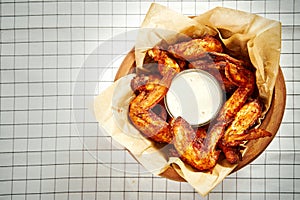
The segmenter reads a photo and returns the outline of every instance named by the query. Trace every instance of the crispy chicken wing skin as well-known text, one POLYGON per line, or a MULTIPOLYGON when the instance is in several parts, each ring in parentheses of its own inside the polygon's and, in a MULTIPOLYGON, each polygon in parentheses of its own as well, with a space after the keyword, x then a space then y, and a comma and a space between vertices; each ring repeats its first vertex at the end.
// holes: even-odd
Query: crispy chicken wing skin
POLYGON ((239 140, 243 141, 254 140, 260 138, 267 137, 271 137, 272 135, 273 134, 264 129, 259 128, 255 128, 250 130, 249 131, 237 136, 236 136, 235 140, 239 140))
POLYGON ((240 147, 239 146, 235 146, 235 147, 223 145, 222 142, 219 142, 218 145, 219 148, 221 149, 225 156, 227 161, 232 164, 235 164, 242 159, 242 155, 240 151, 240 147))
POLYGON ((178 117, 172 125, 172 129, 174 136, 173 142, 175 147, 179 154, 181 159, 193 167, 201 171, 209 170, 215 166, 219 156, 220 152, 216 150, 216 145, 222 134, 221 134, 224 130, 224 125, 220 124, 214 126, 212 130, 210 130, 204 140, 196 136, 200 133, 195 132, 191 126, 182 117, 178 117))
POLYGON ((179 65, 172 59, 168 57, 167 53, 161 50, 157 49, 149 50, 152 58, 158 62, 160 66, 159 70, 163 78, 159 81, 157 77, 137 77, 131 81, 131 87, 139 92, 135 98, 130 102, 129 109, 129 117, 133 125, 146 136, 153 140, 157 142, 168 143, 172 141, 173 136, 170 130, 170 125, 165 121, 166 117, 161 117, 151 110, 163 99, 166 94, 173 78, 176 74, 179 69, 179 65))
POLYGON ((152 75, 152 74, 147 76, 143 74, 142 74, 134 77, 131 81, 131 87, 134 92, 138 93, 145 90, 151 90, 155 85, 159 84, 161 77, 157 75, 152 75))
POLYGON ((261 105, 258 100, 254 100, 244 105, 236 114, 235 118, 225 132, 222 142, 224 145, 235 146, 240 144, 240 136, 254 124, 261 115, 262 109, 261 105))
POLYGON ((241 66, 229 63, 230 64, 226 66, 225 70, 226 76, 230 81, 238 86, 238 88, 230 97, 225 103, 222 108, 219 114, 218 119, 219 121, 223 121, 228 124, 230 123, 235 115, 241 108, 242 107, 253 92, 255 83, 255 78, 254 73, 241 66))
POLYGON ((224 104, 220 111, 218 118, 218 120, 226 122, 228 125, 233 119, 233 118, 246 101, 248 98, 250 93, 252 93, 247 89, 239 87, 230 97, 224 104))
POLYGON ((164 105, 164 101, 162 100, 152 108, 151 111, 155 112, 154 113, 165 121, 167 121, 168 117, 168 114, 166 109, 164 105))
POLYGON ((193 39, 187 42, 183 42, 172 45, 168 48, 168 51, 172 53, 174 57, 189 61, 197 60, 198 59, 205 56, 208 52, 223 52, 222 42, 211 36, 205 36, 205 37, 198 39, 193 39))
POLYGON ((129 117, 134 126, 139 130, 145 135, 153 140, 157 142, 170 143, 172 140, 173 136, 170 131, 170 125, 165 120, 154 113, 151 109, 158 104, 161 100, 166 94, 172 79, 175 75, 175 71, 171 68, 166 75, 162 78, 159 84, 147 83, 148 84, 153 84, 153 88, 145 86, 145 88, 149 88, 141 92, 130 102, 129 109, 129 117))
POLYGON ((161 100, 166 94, 173 78, 175 74, 174 70, 171 69, 166 76, 165 76, 156 84, 149 82, 145 87, 147 90, 142 91, 145 93, 137 96, 134 100, 131 101, 135 103, 134 105, 132 102, 132 106, 137 109, 136 111, 132 110, 135 112, 141 112, 140 108, 144 111, 148 110, 154 107, 157 103, 161 101, 161 100), (149 84, 153 85, 150 87, 146 86, 149 84), (140 100, 139 101, 135 100, 136 99, 140 100))
POLYGON ((158 67, 161 74, 163 76, 168 72, 169 68, 171 68, 177 72, 180 72, 181 69, 177 62, 169 56, 167 52, 163 50, 159 49, 159 47, 154 47, 154 48, 147 51, 147 54, 153 59, 157 62, 158 62, 158 67))
POLYGON ((223 151, 227 161, 233 164, 237 163, 242 158, 239 149, 239 145, 246 141, 260 138, 265 137, 269 137, 273 135, 269 132, 262 129, 253 129, 248 131, 250 127, 254 124, 261 115, 262 109, 260 102, 258 100, 254 100, 250 102, 242 106, 242 107, 235 115, 234 119, 226 130, 222 138, 218 143, 218 147, 223 151))
POLYGON ((244 133, 235 135, 234 138, 234 142, 229 143, 227 144, 221 141, 219 141, 218 146, 221 149, 225 156, 227 161, 232 164, 236 164, 238 161, 242 159, 242 156, 240 150, 240 146, 239 146, 243 141, 254 140, 260 138, 267 137, 271 137, 272 135, 271 133, 263 129, 258 128, 256 129, 246 130, 244 133))
POLYGON ((246 62, 245 61, 234 58, 227 54, 220 52, 215 52, 211 51, 213 52, 208 52, 207 55, 208 56, 215 62, 217 62, 224 61, 229 62, 236 65, 248 66, 250 64, 246 62))
MULTIPOLYGON (((257 120, 256 116, 252 116, 256 119, 247 119, 247 121, 243 121, 243 118, 239 117, 234 118, 244 105, 247 100, 253 92, 255 84, 255 77, 253 72, 245 68, 237 63, 236 64, 228 62, 225 68, 225 74, 227 78, 231 83, 235 84, 238 88, 234 92, 224 104, 219 114, 218 119, 219 121, 223 121, 227 127, 235 118, 236 120, 235 122, 230 129, 230 126, 223 135, 221 141, 218 142, 218 146, 222 151, 229 162, 233 164, 238 162, 241 158, 241 154, 238 146, 234 147, 229 146, 225 141, 224 136, 228 139, 228 135, 230 135, 231 130, 233 130, 235 124, 240 124, 239 130, 242 130, 242 128, 247 129, 257 120)), ((239 113, 244 113, 247 108, 256 108, 254 105, 258 105, 257 102, 253 105, 249 104, 239 113)), ((261 110, 259 113, 260 107, 257 112, 260 116, 261 110)))
POLYGON ((130 113, 129 115, 130 119, 135 126, 136 127, 147 137, 157 142, 164 143, 170 143, 172 140, 173 136, 170 131, 170 125, 165 121, 150 110, 150 111, 143 113, 134 114, 130 113))

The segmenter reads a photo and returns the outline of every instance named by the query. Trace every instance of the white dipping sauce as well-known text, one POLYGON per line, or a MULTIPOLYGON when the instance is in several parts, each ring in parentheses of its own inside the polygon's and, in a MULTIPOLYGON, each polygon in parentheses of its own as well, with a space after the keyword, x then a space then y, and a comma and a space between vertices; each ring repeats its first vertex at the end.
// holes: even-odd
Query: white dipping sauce
POLYGON ((211 119, 215 117, 221 106, 222 105, 223 97, 222 91, 218 83, 213 76, 204 71, 191 69, 192 70, 186 70, 178 74, 173 80, 170 87, 168 92, 165 98, 165 103, 168 111, 171 116, 176 117, 180 116, 192 125, 203 125, 208 123, 211 119))

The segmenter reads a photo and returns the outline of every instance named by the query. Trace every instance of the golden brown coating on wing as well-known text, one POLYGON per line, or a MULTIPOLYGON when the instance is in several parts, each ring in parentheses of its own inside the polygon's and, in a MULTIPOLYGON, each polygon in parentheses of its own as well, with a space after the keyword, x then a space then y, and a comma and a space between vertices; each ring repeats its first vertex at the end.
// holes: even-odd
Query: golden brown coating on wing
POLYGON ((212 72, 212 76, 213 74, 219 82, 222 89, 227 93, 233 93, 237 88, 237 86, 230 81, 226 76, 225 73, 222 72, 218 75, 214 75, 212 72))
POLYGON ((131 112, 129 113, 129 117, 134 126, 138 128, 138 130, 142 132, 145 136, 157 142, 168 143, 172 141, 173 136, 171 132, 170 131, 170 125, 164 120, 150 110, 144 113, 140 113, 136 114, 131 112))
POLYGON ((219 141, 218 146, 221 149, 225 156, 227 161, 231 163, 231 164, 235 164, 240 160, 242 159, 242 156, 239 149, 240 147, 239 145, 243 143, 245 141, 254 140, 260 138, 267 137, 271 137, 272 135, 271 133, 263 129, 258 128, 256 129, 257 128, 246 131, 244 133, 235 135, 234 142, 233 142, 226 144, 221 141, 219 141))
POLYGON ((223 50, 222 43, 217 39, 212 36, 207 35, 207 36, 197 39, 193 39, 187 42, 183 42, 179 43, 169 46, 168 51, 174 55, 174 57, 182 59, 189 61, 197 60, 198 59, 205 56, 208 52, 223 52, 223 50))
POLYGON ((250 79, 253 77, 244 77, 253 72, 248 70, 243 67, 246 62, 234 58, 225 53, 213 52, 208 52, 203 58, 193 61, 189 63, 189 68, 201 69, 206 71, 213 75, 219 82, 223 90, 229 93, 231 93, 238 88, 237 87, 241 85, 245 85, 245 82, 241 83, 241 79, 247 82, 253 83, 253 81, 248 79, 250 79), (232 73, 236 77, 232 78, 232 73))
POLYGON ((223 61, 227 62, 237 65, 248 66, 248 62, 247 64, 245 61, 234 58, 231 56, 225 53, 217 52, 215 52, 211 51, 213 52, 208 52, 207 55, 209 58, 215 62, 218 62, 223 61))
POLYGON ((253 100, 253 101, 246 103, 236 114, 235 118, 225 132, 224 136, 223 137, 222 142, 224 145, 235 146, 239 144, 240 140, 237 140, 241 134, 242 134, 252 126, 257 120, 261 115, 262 111, 261 103, 257 100, 253 100))
POLYGON ((170 67, 171 68, 177 72, 180 72, 181 70, 181 69, 177 62, 169 56, 167 52, 163 50, 159 49, 159 47, 154 47, 154 48, 147 51, 147 54, 153 59, 157 62, 158 62, 158 67, 160 72, 162 76, 166 75, 166 74, 170 67))
POLYGON ((243 106, 247 100, 253 92, 255 84, 255 77, 253 72, 241 66, 238 62, 234 61, 236 63, 227 62, 225 69, 225 74, 227 78, 231 83, 235 84, 238 88, 230 97, 225 103, 222 108, 219 114, 218 119, 220 121, 222 121, 228 125, 231 123, 231 126, 228 127, 224 134, 222 138, 218 143, 218 147, 221 149, 225 156, 228 161, 233 164, 238 162, 241 158, 241 154, 238 146, 242 141, 234 141, 235 147, 230 146, 227 140, 232 140, 233 136, 238 131, 243 132, 247 130, 257 119, 261 113, 261 109, 260 105, 257 100, 243 106), (255 115, 248 116, 248 114, 243 118, 244 114, 247 113, 250 115, 251 111, 257 115, 255 115))
POLYGON ((241 154, 239 146, 234 147, 223 145, 222 142, 219 142, 218 145, 219 148, 221 149, 225 156, 227 161, 232 164, 235 164, 242 159, 242 154, 241 154))
POLYGON ((249 96, 249 90, 241 87, 239 87, 230 97, 224 104, 220 111, 218 118, 219 121, 223 121, 227 123, 228 125, 233 119, 233 118, 235 115, 245 103, 249 96))
POLYGON ((154 113, 151 109, 160 102, 167 92, 172 79, 175 74, 174 70, 170 69, 168 73, 162 79, 159 84, 147 83, 148 84, 153 84, 153 87, 144 87, 148 89, 141 92, 130 102, 129 109, 129 117, 134 126, 143 133, 143 134, 157 142, 164 142, 168 143, 172 141, 172 135, 170 131, 170 125, 163 119, 154 113))
POLYGON ((253 72, 247 69, 241 65, 237 65, 232 63, 227 63, 229 64, 225 66, 225 72, 226 76, 231 82, 235 84, 239 87, 246 87, 252 90, 254 89, 255 81, 255 76, 253 72))
POLYGON ((221 61, 215 62, 210 59, 199 59, 201 60, 196 60, 189 63, 189 68, 195 69, 199 69, 204 70, 208 72, 221 71, 225 72, 225 68, 227 64, 227 62, 225 61, 221 61))
POLYGON ((138 108, 141 109, 136 111, 138 112, 141 110, 146 111, 152 108, 158 103, 159 103, 166 94, 168 90, 172 80, 176 73, 173 69, 170 68, 166 75, 160 80, 158 84, 154 84, 150 82, 150 83, 146 84, 145 88, 149 89, 147 90, 145 90, 145 94, 143 98, 138 102, 136 102, 137 110, 138 108), (151 84, 151 87, 146 86, 149 84, 151 84))
POLYGON ((131 87, 134 92, 138 93, 145 90, 149 90, 160 82, 161 77, 160 76, 151 74, 147 76, 143 74, 142 74, 134 77, 131 81, 131 87))
POLYGON ((242 134, 235 136, 235 140, 238 141, 243 141, 254 140, 260 138, 267 137, 271 137, 272 135, 273 134, 264 129, 259 128, 255 128, 250 130, 242 134))
POLYGON ((202 127, 198 127, 196 131, 196 136, 198 141, 199 140, 202 144, 207 135, 206 129, 202 127))
POLYGON ((253 73, 249 70, 240 66, 230 63, 226 66, 225 71, 226 77, 233 83, 238 86, 238 88, 230 97, 225 103, 222 108, 219 114, 218 119, 219 121, 223 121, 228 124, 230 123, 235 115, 241 108, 245 103, 252 93, 254 89, 255 81, 255 77, 253 73))
POLYGON ((218 146, 222 151, 229 162, 233 164, 238 162, 240 157, 240 153, 238 149, 240 144, 241 144, 245 141, 256 139, 264 137, 269 137, 273 135, 271 133, 263 129, 253 129, 248 131, 250 127, 254 124, 261 115, 262 109, 260 102, 258 100, 254 100, 244 105, 237 113, 235 117, 231 124, 226 130, 221 140, 219 141, 218 146))
POLYGON ((224 124, 218 124, 213 127, 207 134, 206 138, 199 138, 197 133, 193 129, 183 118, 179 117, 173 122, 172 129, 174 135, 174 139, 173 143, 182 160, 190 165, 195 168, 201 171, 209 170, 215 166, 217 162, 220 152, 216 150, 216 145, 222 134, 225 128, 224 124))

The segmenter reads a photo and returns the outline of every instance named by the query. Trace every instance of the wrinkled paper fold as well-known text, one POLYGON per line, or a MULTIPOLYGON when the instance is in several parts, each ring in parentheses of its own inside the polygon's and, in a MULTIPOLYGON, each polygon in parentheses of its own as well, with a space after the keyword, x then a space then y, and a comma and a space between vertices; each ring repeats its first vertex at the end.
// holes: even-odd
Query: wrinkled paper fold
MULTIPOLYGON (((256 81, 259 91, 259 95, 265 106, 264 113, 266 113, 271 103, 273 91, 279 68, 279 62, 281 43, 281 26, 280 22, 264 18, 257 15, 225 8, 218 7, 198 16, 191 18, 178 13, 158 4, 153 3, 150 8, 141 26, 142 30, 138 33, 135 49, 136 65, 138 69, 142 69, 145 51, 163 40, 173 43, 175 37, 185 35, 192 37, 199 37, 207 34, 214 35, 218 35, 232 55, 240 55, 248 57, 256 69, 256 81)), ((95 98, 94 107, 95 116, 100 125, 118 142, 122 145, 148 170, 154 174, 158 175, 165 171, 168 167, 172 167, 176 172, 195 188, 196 191, 205 196, 225 178, 237 165, 230 165, 225 159, 219 162, 210 173, 197 172, 178 158, 172 157, 168 158, 163 152, 165 146, 158 146, 145 138, 132 126, 128 119, 128 106, 134 95, 130 87, 130 81, 134 75, 129 75, 120 79, 98 96, 95 98)))

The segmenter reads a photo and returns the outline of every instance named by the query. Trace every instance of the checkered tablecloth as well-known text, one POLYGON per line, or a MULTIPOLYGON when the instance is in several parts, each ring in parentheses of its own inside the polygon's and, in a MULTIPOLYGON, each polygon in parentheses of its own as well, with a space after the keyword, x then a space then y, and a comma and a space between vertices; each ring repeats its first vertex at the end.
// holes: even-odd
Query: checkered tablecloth
POLYGON ((124 56, 132 47, 129 35, 138 29, 152 1, 121 1, 115 2, 46 0, 48 1, 26 1, 0 0, 1 41, 1 55, 0 64, 1 68, 0 155, 0 199, 44 199, 112 199, 138 199, 143 200, 158 199, 162 200, 191 199, 265 199, 300 199, 300 34, 300 1, 293 0, 227 1, 162 1, 156 1, 188 16, 197 15, 217 6, 222 6, 254 13, 270 19, 279 20, 282 24, 282 47, 280 64, 285 78, 287 90, 287 101, 284 118, 280 130, 265 152, 249 165, 237 172, 230 175, 206 197, 201 197, 190 185, 155 176, 148 172, 122 147, 101 130, 91 113, 91 103, 94 96, 112 83, 116 72, 124 56), (125 44, 115 48, 113 44, 125 44))

